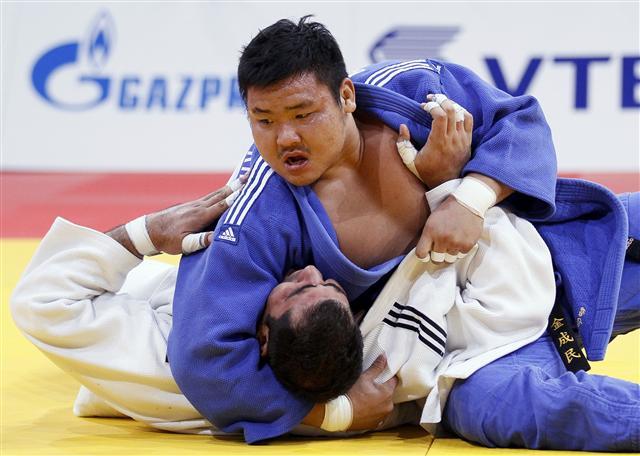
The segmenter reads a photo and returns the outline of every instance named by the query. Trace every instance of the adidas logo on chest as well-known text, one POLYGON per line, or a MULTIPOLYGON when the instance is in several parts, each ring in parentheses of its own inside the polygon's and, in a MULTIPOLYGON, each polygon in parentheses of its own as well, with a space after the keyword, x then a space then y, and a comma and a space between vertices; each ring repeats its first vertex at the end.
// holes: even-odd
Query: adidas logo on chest
POLYGON ((238 226, 224 225, 220 230, 216 238, 216 240, 227 242, 235 245, 238 241, 238 237, 237 237, 240 227, 238 226))

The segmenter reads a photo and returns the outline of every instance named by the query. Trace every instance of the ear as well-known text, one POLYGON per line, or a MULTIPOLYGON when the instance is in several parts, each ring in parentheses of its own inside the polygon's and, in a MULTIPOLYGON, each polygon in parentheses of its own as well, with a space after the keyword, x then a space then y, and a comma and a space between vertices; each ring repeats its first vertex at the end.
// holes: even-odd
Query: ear
POLYGON ((260 355, 262 358, 266 358, 268 352, 267 351, 269 336, 269 329, 268 325, 262 322, 259 327, 257 335, 260 346, 260 355))
POLYGON ((345 78, 342 83, 340 89, 340 95, 342 100, 343 110, 346 113, 352 113, 356 110, 356 106, 355 87, 351 79, 345 78))

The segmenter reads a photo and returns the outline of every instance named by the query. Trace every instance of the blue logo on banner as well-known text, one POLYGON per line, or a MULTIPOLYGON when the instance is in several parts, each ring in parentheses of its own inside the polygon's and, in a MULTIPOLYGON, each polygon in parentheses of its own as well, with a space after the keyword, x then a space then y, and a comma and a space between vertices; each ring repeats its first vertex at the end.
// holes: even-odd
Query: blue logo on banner
POLYGON ((421 59, 426 57, 439 60, 443 60, 441 53, 442 47, 453 40, 453 38, 460 32, 460 27, 452 26, 400 26, 393 29, 384 35, 375 43, 370 51, 370 57, 373 62, 379 62, 387 60, 408 60, 421 59))
POLYGON ((117 108, 123 111, 139 110, 185 112, 204 111, 212 100, 225 96, 227 109, 245 108, 234 77, 213 75, 195 76, 182 73, 179 78, 161 75, 151 78, 129 73, 121 77, 105 74, 104 70, 113 52, 115 33, 115 22, 107 12, 102 12, 97 17, 91 27, 86 40, 63 43, 47 50, 36 60, 31 73, 31 82, 36 92, 42 99, 55 108, 71 111, 82 111, 95 108, 113 97, 117 103, 117 108), (59 85, 57 75, 76 75, 74 80, 76 84, 73 94, 67 90, 65 99, 53 91, 59 85), (77 101, 80 94, 85 98, 81 101, 77 101))
MULTIPOLYGON (((80 58, 81 42, 70 42, 55 47, 43 54, 36 62, 32 71, 32 84, 38 94, 52 105, 61 109, 72 110, 85 110, 95 107, 107 99, 109 92, 110 79, 96 74, 88 74, 80 75, 78 80, 81 85, 91 85, 97 89, 97 94, 90 100, 83 102, 67 102, 55 99, 49 91, 49 81, 54 74, 62 69, 71 67, 79 62, 80 58)), ((90 34, 87 52, 88 61, 98 72, 103 67, 109 57, 111 37, 114 29, 112 20, 108 14, 102 13, 98 18, 90 34)))
MULTIPOLYGON (((508 78, 516 81, 509 85, 500 58, 493 56, 488 56, 483 59, 488 71, 496 87, 514 96, 527 94, 534 79, 539 73, 540 68, 549 64, 567 67, 568 73, 572 79, 572 88, 558 87, 558 93, 573 93, 573 107, 577 110, 588 109, 589 77, 600 66, 609 64, 617 59, 611 54, 587 55, 567 55, 544 57, 531 55, 526 62, 524 70, 519 78, 508 78)), ((442 53, 443 47, 454 40, 462 28, 455 26, 441 26, 414 25, 395 27, 386 33, 374 43, 369 54, 372 62, 376 63, 388 60, 411 60, 429 58, 444 60, 442 53)), ((633 108, 640 108, 640 55, 625 55, 620 57, 621 77, 614 82, 620 85, 620 107, 624 109, 633 108)))

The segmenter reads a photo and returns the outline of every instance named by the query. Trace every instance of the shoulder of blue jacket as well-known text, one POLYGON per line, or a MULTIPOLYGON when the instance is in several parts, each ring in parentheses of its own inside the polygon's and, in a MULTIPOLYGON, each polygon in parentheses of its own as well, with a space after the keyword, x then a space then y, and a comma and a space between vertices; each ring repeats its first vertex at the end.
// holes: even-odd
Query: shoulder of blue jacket
POLYGON ((351 79, 356 82, 383 87, 390 83, 393 79, 401 78, 406 75, 418 71, 428 71, 439 75, 443 65, 439 62, 427 59, 418 59, 407 61, 389 61, 376 64, 365 67, 352 74, 351 79))
POLYGON ((259 154, 253 161, 247 182, 241 192, 232 205, 225 213, 218 226, 215 236, 215 240, 236 245, 239 239, 240 232, 244 226, 256 224, 258 226, 268 223, 279 215, 293 214, 297 213, 291 210, 295 202, 294 198, 283 179, 278 176, 259 154))

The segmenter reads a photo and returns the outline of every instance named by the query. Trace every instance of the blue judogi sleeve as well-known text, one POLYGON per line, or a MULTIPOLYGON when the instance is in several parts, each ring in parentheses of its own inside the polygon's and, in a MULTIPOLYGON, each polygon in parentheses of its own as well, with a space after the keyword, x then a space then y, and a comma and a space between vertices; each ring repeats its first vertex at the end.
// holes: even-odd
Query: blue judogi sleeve
POLYGON ((483 174, 507 185, 517 191, 505 202, 517 215, 532 220, 541 220, 550 217, 555 209, 555 186, 557 174, 556 156, 550 130, 539 103, 531 96, 513 97, 484 81, 470 70, 458 65, 427 60, 419 60, 407 62, 388 62, 366 68, 352 77, 356 85, 356 96, 358 107, 371 112, 391 127, 398 130, 400 123, 406 123, 411 131, 412 140, 420 149, 427 140, 431 125, 431 117, 420 109, 419 103, 426 101, 426 95, 432 93, 443 93, 466 108, 474 116, 474 124, 472 144, 472 157, 462 171, 462 175, 472 172, 483 174))
POLYGON ((302 246, 301 229, 294 201, 285 185, 262 160, 257 159, 247 184, 234 204, 221 218, 215 231, 213 244, 202 252, 183 257, 179 270, 174 299, 173 325, 168 344, 168 356, 171 370, 180 389, 200 413, 221 430, 228 432, 244 432, 245 440, 250 443, 282 435, 301 422, 313 405, 292 395, 278 382, 269 366, 260 360, 259 345, 256 334, 266 300, 273 287, 279 283, 289 268, 300 267, 302 260, 302 246))
POLYGON ((464 104, 474 117, 474 126, 472 147, 473 157, 464 168, 463 173, 475 172, 485 175, 505 184, 517 192, 507 201, 518 215, 534 220, 549 218, 555 210, 555 193, 557 174, 556 154, 552 139, 552 135, 541 108, 536 99, 531 96, 522 96, 514 97, 484 82, 469 70, 459 65, 447 64, 442 73, 442 82, 448 96, 464 104))

